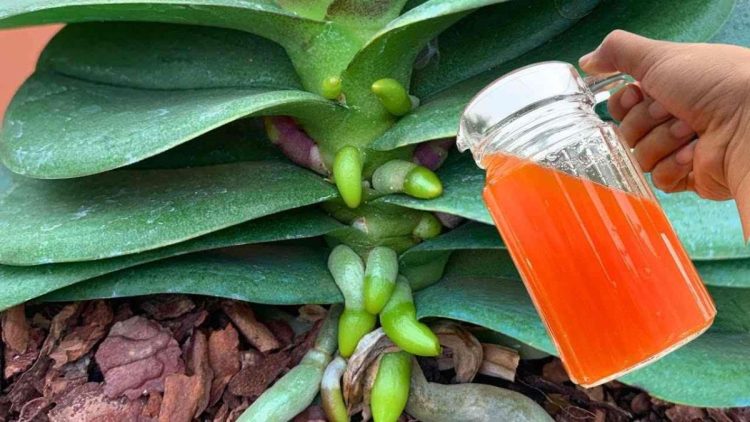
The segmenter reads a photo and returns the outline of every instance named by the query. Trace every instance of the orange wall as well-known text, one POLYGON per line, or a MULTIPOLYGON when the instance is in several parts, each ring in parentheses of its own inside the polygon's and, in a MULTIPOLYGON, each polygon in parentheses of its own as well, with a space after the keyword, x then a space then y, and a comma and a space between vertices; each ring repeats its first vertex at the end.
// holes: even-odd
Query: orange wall
POLYGON ((1 117, 14 93, 20 85, 32 72, 39 54, 50 38, 59 30, 60 26, 54 25, 28 28, 5 30, 0 30, 0 115, 1 117))

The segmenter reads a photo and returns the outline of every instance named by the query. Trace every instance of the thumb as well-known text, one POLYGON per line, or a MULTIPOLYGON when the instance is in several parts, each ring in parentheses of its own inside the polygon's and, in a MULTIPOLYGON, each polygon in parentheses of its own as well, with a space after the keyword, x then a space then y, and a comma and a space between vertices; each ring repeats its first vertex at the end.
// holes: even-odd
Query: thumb
POLYGON ((583 56, 579 61, 579 65, 586 73, 595 74, 622 72, 629 74, 638 80, 643 80, 647 73, 657 62, 661 58, 668 54, 671 43, 667 42, 654 40, 621 30, 616 30, 607 35, 599 47, 595 50, 583 56))

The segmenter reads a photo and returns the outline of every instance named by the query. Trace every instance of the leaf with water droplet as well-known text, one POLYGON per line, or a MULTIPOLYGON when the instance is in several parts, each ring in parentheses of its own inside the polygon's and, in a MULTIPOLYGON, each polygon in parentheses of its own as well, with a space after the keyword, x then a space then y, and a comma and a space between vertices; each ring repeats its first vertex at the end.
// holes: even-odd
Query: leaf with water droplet
POLYGON ((320 202, 336 196, 335 188, 313 173, 283 162, 249 162, 171 170, 120 170, 90 177, 51 181, 36 180, 15 176, 4 196, 0 196, 0 226, 3 230, 3 240, 0 244, 0 263, 15 265, 32 265, 48 263, 92 260, 135 253, 173 244, 263 216, 320 202))

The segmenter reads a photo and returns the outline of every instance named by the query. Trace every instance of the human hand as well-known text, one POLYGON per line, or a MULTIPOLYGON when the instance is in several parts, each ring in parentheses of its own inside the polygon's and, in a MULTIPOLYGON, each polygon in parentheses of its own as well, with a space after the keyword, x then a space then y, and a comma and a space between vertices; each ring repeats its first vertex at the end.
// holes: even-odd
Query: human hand
POLYGON ((736 198, 746 236, 750 233, 750 113, 750 49, 730 45, 673 43, 653 40, 620 30, 609 34, 598 48, 580 59, 580 67, 589 74, 626 72, 639 81, 623 89, 611 97, 608 104, 610 113, 614 118, 621 121, 620 129, 625 142, 634 149, 634 155, 644 171, 651 172, 654 186, 667 192, 692 190, 702 197, 717 200, 736 198))

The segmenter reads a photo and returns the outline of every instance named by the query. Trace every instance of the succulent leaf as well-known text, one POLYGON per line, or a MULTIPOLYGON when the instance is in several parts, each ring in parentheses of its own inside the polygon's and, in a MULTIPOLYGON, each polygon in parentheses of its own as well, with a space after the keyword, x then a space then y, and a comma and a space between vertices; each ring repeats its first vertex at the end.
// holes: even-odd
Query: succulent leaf
POLYGON ((340 303, 344 300, 325 266, 325 251, 318 247, 302 246, 250 246, 242 248, 234 248, 218 253, 204 253, 167 259, 117 272, 79 283, 43 296, 40 300, 54 302, 137 296, 164 293, 178 293, 216 296, 257 303, 288 305, 340 303))
MULTIPOLYGON (((318 210, 308 208, 281 213, 237 225, 177 244, 144 252, 106 259, 80 262, 27 266, 0 265, 0 289, 3 293, 0 297, 0 311, 59 289, 87 280, 125 269, 175 256, 201 251, 248 244, 315 237, 340 229, 341 225, 318 210)), ((115 295, 116 289, 108 293, 100 293, 106 296, 115 295)), ((95 282, 104 289, 106 281, 95 282)))

